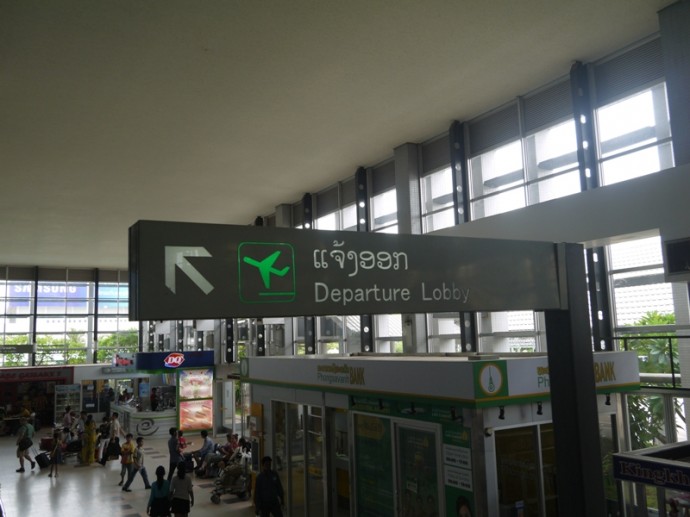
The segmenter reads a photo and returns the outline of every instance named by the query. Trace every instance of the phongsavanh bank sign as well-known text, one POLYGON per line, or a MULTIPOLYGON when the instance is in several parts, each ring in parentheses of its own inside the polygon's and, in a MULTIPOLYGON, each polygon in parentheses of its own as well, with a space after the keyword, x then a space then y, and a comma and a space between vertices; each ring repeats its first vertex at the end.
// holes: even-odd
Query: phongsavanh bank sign
POLYGON ((558 282, 557 245, 552 243, 411 235, 397 235, 187 223, 140 221, 130 228, 130 318, 140 320, 253 316, 287 316, 344 314, 409 313, 456 311, 546 310, 564 308, 558 282))

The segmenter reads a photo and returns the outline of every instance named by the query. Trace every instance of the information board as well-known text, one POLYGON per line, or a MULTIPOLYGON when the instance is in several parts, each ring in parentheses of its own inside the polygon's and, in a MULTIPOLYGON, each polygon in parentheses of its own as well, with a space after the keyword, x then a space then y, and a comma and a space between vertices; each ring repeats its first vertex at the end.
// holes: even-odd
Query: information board
POLYGON ((140 221, 130 228, 130 318, 136 320, 188 319, 346 314, 409 313, 460 311, 546 310, 562 308, 555 243, 412 235, 398 235, 187 223, 140 221))

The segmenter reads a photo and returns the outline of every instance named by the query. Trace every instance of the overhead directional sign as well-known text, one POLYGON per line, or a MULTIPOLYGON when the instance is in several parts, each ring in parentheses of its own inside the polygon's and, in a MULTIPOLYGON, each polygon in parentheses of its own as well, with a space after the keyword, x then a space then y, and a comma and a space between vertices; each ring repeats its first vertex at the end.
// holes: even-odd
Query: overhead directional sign
POLYGON ((379 234, 170 222, 140 221, 130 228, 130 318, 137 320, 202 319, 245 316, 250 317, 384 313, 412 313, 458 311, 542 310, 563 308, 563 293, 559 292, 557 245, 552 243, 448 237, 379 234))
POLYGON ((205 294, 209 294, 214 288, 203 276, 187 259, 187 257, 212 257, 204 247, 167 246, 165 249, 165 285, 174 293, 176 293, 176 268, 178 268, 186 274, 205 294))

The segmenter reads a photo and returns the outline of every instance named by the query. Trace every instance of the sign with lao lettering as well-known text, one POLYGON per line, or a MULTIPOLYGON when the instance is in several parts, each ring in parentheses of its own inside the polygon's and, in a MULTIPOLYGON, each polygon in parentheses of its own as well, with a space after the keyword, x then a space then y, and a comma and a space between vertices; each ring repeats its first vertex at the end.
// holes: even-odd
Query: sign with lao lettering
POLYGON ((561 309, 563 296, 559 290, 556 245, 552 243, 433 236, 380 234, 188 223, 140 221, 130 228, 130 318, 137 320, 198 319, 247 316, 251 317, 383 313, 414 313, 456 311, 488 311, 561 309))

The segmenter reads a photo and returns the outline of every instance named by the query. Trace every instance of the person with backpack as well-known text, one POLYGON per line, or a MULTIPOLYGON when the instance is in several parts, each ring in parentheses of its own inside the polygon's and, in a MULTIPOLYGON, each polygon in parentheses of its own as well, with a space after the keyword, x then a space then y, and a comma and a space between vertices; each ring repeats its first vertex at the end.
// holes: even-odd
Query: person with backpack
POLYGON ((31 465, 31 469, 34 469, 35 463, 30 456, 28 450, 33 444, 32 438, 33 439, 35 431, 31 423, 28 422, 27 418, 21 416, 20 421, 20 426, 17 431, 17 458, 19 459, 20 467, 16 472, 21 473, 25 472, 24 463, 25 463, 25 459, 29 461, 31 465))

